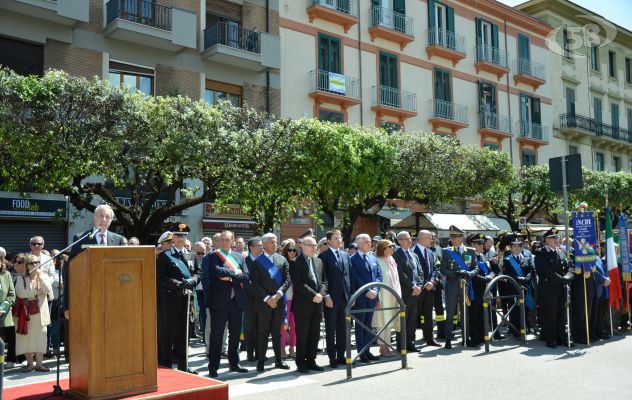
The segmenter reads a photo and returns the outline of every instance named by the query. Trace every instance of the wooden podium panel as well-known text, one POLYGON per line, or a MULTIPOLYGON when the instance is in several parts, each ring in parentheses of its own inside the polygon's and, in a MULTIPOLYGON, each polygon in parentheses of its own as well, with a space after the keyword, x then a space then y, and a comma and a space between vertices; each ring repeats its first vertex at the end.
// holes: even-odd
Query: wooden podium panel
POLYGON ((117 247, 88 246, 70 262, 68 274, 69 295, 70 389, 71 393, 83 399, 108 399, 122 396, 157 391, 156 286, 155 248, 151 246, 117 247))

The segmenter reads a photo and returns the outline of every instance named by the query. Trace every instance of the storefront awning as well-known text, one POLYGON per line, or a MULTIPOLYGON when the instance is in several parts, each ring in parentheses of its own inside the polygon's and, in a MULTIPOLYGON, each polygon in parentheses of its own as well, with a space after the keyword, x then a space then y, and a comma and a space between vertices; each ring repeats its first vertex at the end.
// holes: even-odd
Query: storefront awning
MULTIPOLYGON (((439 232, 447 232, 451 224, 468 233, 477 232, 482 232, 491 234, 504 229, 495 224, 490 217, 482 215, 452 214, 431 213, 422 213, 419 217, 419 229, 424 229, 435 230, 439 232)), ((415 215, 410 215, 397 223, 390 226, 394 228, 407 229, 415 229, 415 215)), ((497 218, 500 225, 509 229, 509 225, 505 220, 497 218), (500 223, 501 221, 505 224, 500 223)))
POLYGON ((243 231, 252 231, 256 230, 257 226, 255 222, 251 220, 235 219, 234 220, 228 219, 204 219, 202 225, 203 223, 203 231, 214 231, 229 230, 238 232, 243 231))

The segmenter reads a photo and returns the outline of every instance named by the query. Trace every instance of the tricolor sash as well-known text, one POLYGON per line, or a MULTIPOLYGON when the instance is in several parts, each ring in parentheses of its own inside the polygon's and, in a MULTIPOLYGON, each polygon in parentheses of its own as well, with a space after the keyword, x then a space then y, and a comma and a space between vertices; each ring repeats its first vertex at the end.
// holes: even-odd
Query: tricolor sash
MULTIPOLYGON (((532 294, 531 286, 530 281, 527 285, 527 289, 525 297, 525 306, 529 309, 535 309, 535 305, 532 294)), ((508 259, 517 276, 520 277, 525 277, 520 266, 512 254, 508 259)))
POLYGON ((165 254, 174 261, 174 263, 178 269, 182 272, 182 274, 186 279, 190 279, 192 276, 190 271, 184 263, 184 262, 173 255, 171 251, 169 251, 165 254))
POLYGON ((283 282, 283 277, 280 269, 269 260, 263 252, 256 260, 266 269, 269 274, 275 281, 280 288, 283 282))
MULTIPOLYGON (((226 252, 221 249, 218 249, 213 252, 220 258, 220 259, 223 263, 227 265, 232 271, 241 270, 241 268, 237 262, 230 253, 226 252)), ((243 283, 240 283, 240 287, 243 288, 243 283)))
MULTIPOLYGON (((455 251, 449 249, 448 248, 447 253, 463 271, 470 272, 469 268, 467 266, 464 261, 455 251)), ((470 280, 468 280, 469 294, 470 300, 474 300, 474 290, 470 280)))

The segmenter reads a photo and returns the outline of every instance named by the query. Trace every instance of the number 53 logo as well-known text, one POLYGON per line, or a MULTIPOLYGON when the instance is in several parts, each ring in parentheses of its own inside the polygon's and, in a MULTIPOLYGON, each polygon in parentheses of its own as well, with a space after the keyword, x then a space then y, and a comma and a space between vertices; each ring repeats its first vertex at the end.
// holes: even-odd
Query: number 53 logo
POLYGON ((617 33, 617 29, 615 25, 601 17, 590 15, 577 15, 576 18, 581 18, 593 21, 580 26, 572 26, 564 25, 556 28, 550 31, 545 40, 547 47, 556 54, 563 56, 574 58, 583 58, 587 55, 576 52, 583 47, 589 48, 594 47, 602 47, 611 43, 615 38, 617 33), (600 33, 603 28, 606 37, 602 40, 600 33))

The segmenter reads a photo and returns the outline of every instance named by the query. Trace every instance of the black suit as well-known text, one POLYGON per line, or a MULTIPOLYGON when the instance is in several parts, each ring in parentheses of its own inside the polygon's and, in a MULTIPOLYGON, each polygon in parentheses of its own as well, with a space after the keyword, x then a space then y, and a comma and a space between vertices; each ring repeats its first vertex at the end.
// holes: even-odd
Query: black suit
POLYGON ((229 339, 228 344, 228 357, 230 367, 237 367, 239 362, 238 346, 244 305, 246 296, 244 287, 249 277, 248 270, 241 255, 235 252, 230 253, 243 273, 238 274, 236 270, 231 269, 229 265, 225 264, 218 255, 213 252, 204 257, 202 266, 203 276, 202 280, 205 291, 205 296, 211 315, 211 325, 209 353, 209 372, 217 372, 220 362, 223 337, 224 331, 228 322, 229 339), (222 278, 230 277, 230 281, 222 280, 222 278))
POLYGON ((435 254, 430 248, 425 248, 426 255, 419 246, 414 246, 414 252, 418 258, 420 265, 420 271, 419 276, 421 281, 419 285, 422 289, 422 291, 418 298, 418 303, 416 313, 416 318, 424 320, 421 324, 423 334, 423 338, 427 341, 433 341, 433 319, 432 315, 433 307, 435 308, 437 319, 438 332, 442 332, 443 324, 440 324, 439 318, 443 318, 443 310, 441 296, 441 291, 439 297, 440 313, 436 308, 437 302, 436 293, 438 289, 428 290, 422 288, 429 282, 435 284, 437 280, 436 275, 436 269, 434 264, 435 254))
POLYGON ((535 255, 535 266, 538 277, 538 291, 540 299, 541 333, 541 339, 550 345, 561 344, 565 344, 567 339, 565 333, 565 292, 563 276, 566 272, 559 254, 556 250, 545 247, 535 255))
POLYGON ((255 305, 257 312, 259 327, 259 332, 258 345, 259 349, 257 357, 259 362, 264 362, 266 355, 268 343, 268 338, 271 334, 273 347, 277 363, 281 361, 280 329, 284 318, 284 312, 286 303, 285 298, 285 294, 290 285, 289 265, 286 259, 280 255, 274 253, 273 258, 273 263, 280 270, 282 277, 282 281, 280 285, 274 280, 265 267, 261 265, 258 261, 254 262, 250 277, 255 296, 255 305), (279 293, 283 293, 278 300, 276 308, 272 308, 263 300, 267 297, 275 296, 279 293))
POLYGON ((156 270, 157 284, 157 293, 158 339, 158 363, 163 366, 171 368, 174 356, 178 361, 178 369, 183 371, 187 368, 186 364, 187 338, 187 309, 189 305, 189 291, 194 290, 200 278, 201 273, 190 274, 187 260, 183 254, 173 248, 159 254, 157 258, 156 270), (189 278, 183 271, 189 271, 189 278))
MULTIPOLYGON (((244 322, 244 333, 248 357, 252 356, 256 353, 258 353, 258 329, 256 306, 256 292, 250 280, 245 283, 245 291, 244 322)), ((245 262, 249 271, 253 270, 254 261, 250 256, 246 256, 245 262)))
POLYGON ((330 248, 318 256, 323 265, 323 271, 327 284, 328 294, 333 304, 333 308, 324 307, 324 313, 326 333, 326 343, 327 351, 330 362, 336 362, 345 358, 346 340, 345 310, 351 295, 350 284, 350 273, 351 265, 350 256, 345 251, 339 250, 340 261, 337 260, 333 250, 330 248))
POLYGON ((297 340, 296 355, 296 364, 299 369, 315 365, 315 361, 320 333, 320 323, 322 315, 322 303, 314 303, 313 298, 320 293, 323 297, 327 295, 327 283, 324 278, 322 261, 316 257, 307 257, 302 254, 290 263, 290 271, 293 288, 293 296, 291 310, 294 314, 297 340), (313 266, 313 275, 309 265, 310 259, 313 266))
MULTIPOLYGON (((401 288, 402 298, 406 306, 406 323, 407 343, 399 343, 401 347, 411 348, 415 347, 415 334, 418 314, 417 309, 418 301, 418 297, 413 295, 413 289, 417 287, 421 288, 423 280, 423 272, 418 257, 415 253, 404 251, 401 247, 392 254, 395 261, 396 261, 401 288)), ((430 307, 430 322, 432 317, 432 310, 430 307)))

